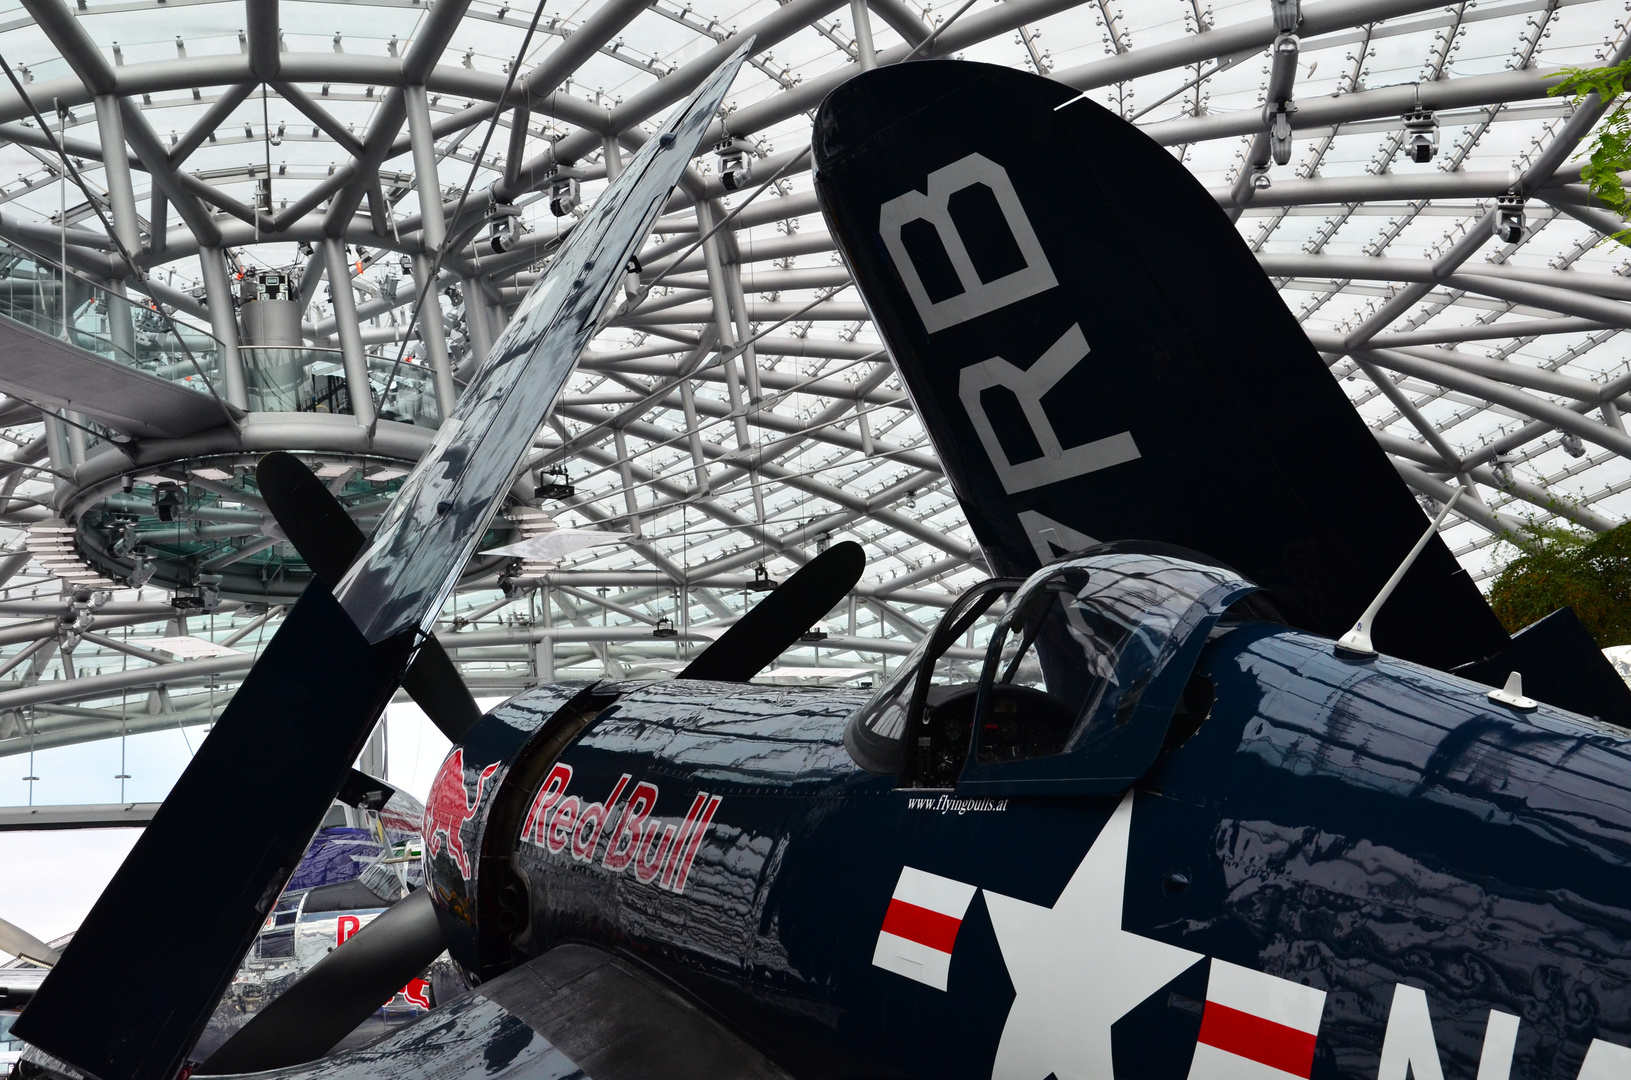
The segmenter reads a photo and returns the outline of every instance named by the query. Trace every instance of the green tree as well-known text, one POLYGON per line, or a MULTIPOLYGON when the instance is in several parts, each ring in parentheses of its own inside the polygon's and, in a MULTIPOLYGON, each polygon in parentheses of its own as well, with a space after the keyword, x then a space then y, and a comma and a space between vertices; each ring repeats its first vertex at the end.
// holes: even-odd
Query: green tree
MULTIPOLYGON (((1588 144, 1588 160, 1582 168, 1581 179, 1602 204, 1625 219, 1631 220, 1631 193, 1627 192, 1620 174, 1631 169, 1631 99, 1625 99, 1627 82, 1631 80, 1631 58, 1617 65, 1591 69, 1565 68, 1563 81, 1548 92, 1553 95, 1569 95, 1578 106, 1594 93, 1609 107, 1588 144)), ((1631 247, 1631 227, 1612 235, 1612 239, 1631 247)))
POLYGON ((1510 634, 1564 606, 1571 606, 1600 647, 1631 644, 1631 522, 1606 532, 1591 537, 1557 526, 1531 525, 1529 538, 1495 578, 1488 593, 1491 607, 1510 634))

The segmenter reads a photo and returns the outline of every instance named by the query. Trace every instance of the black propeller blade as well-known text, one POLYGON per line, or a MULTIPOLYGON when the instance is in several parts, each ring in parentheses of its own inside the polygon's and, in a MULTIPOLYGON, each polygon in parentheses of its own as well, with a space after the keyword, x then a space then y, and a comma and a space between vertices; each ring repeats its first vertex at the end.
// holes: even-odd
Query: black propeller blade
MULTIPOLYGON (((332 587, 342 578, 365 544, 367 539, 325 484, 295 455, 278 450, 263 456, 256 468, 256 484, 288 540, 317 575, 332 587)), ((401 685, 447 737, 457 743, 480 718, 481 711, 449 656, 435 638, 426 638, 401 685)))
POLYGON ((71 1052, 74 1066, 107 1080, 173 1080, 348 774, 407 664, 410 633, 371 646, 325 585, 316 583, 306 589, 281 626, 15 1026, 17 1036, 58 1056, 71 1052), (110 980, 141 971, 142 992, 124 996, 116 1010, 106 1009, 110 980), (180 868, 198 866, 199 852, 208 852, 208 872, 186 875, 184 903, 170 886, 180 868))
POLYGON ((842 542, 817 555, 755 606, 683 669, 675 678, 742 682, 750 680, 779 656, 847 596, 859 580, 866 564, 862 547, 853 541, 842 542))
POLYGON ((441 954, 445 946, 428 889, 421 889, 395 904, 311 968, 294 985, 262 1009, 195 1070, 195 1075, 217 1075, 265 1070, 304 1063, 322 1056, 441 954))
MULTIPOLYGON (((173 1080, 283 888, 468 560, 588 340, 606 322, 626 261, 651 231, 753 45, 751 36, 715 69, 625 168, 568 236, 444 425, 433 450, 409 475, 392 513, 333 592, 321 579, 307 587, 14 1029, 19 1038, 101 1080, 173 1080), (107 987, 140 972, 143 990, 107 1010, 107 987), (169 886, 179 868, 196 867, 200 850, 208 853, 208 871, 187 877, 184 904, 169 886)), ((290 518, 293 530, 322 529, 325 511, 290 518)))

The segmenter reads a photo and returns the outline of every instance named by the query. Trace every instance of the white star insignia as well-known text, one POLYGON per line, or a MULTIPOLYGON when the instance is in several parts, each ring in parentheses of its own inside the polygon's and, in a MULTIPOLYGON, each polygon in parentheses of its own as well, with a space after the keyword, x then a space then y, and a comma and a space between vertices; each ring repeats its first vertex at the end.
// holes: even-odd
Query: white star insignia
POLYGON ((1016 994, 996 1054, 992 1080, 1044 1080, 1051 1072, 1060 1080, 1113 1080, 1111 1025, 1204 956, 1121 929, 1133 793, 1127 792, 1051 909, 985 890, 985 902, 1016 994))

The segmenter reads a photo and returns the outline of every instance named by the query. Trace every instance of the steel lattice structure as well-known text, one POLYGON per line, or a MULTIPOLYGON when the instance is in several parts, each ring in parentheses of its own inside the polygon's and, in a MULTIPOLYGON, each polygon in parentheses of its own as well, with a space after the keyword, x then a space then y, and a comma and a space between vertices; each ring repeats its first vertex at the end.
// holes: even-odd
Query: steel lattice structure
POLYGON ((220 408, 181 437, 137 403, 123 422, 21 391, 1 404, 0 756, 211 720, 278 621, 301 568, 262 514, 244 468, 267 448, 304 451, 366 527, 569 226, 661 116, 749 33, 757 50, 714 134, 647 247, 624 310, 589 350, 504 519, 514 537, 568 526, 627 537, 536 564, 479 558, 445 617, 443 636, 478 694, 506 694, 540 680, 671 671, 765 587, 838 538, 862 541, 870 567, 846 610, 782 670, 790 677, 866 678, 890 665, 981 570, 971 536, 819 216, 807 173, 811 115, 829 89, 866 67, 954 55, 1035 70, 1122 114, 1185 162, 1231 216, 1403 478, 1430 507, 1464 488, 1446 537, 1472 573, 1488 576, 1501 537, 1556 519, 1592 532, 1613 527, 1631 509, 1631 397, 1631 261, 1606 237, 1624 228, 1581 185, 1579 151, 1605 107, 1549 94, 1563 69, 1625 58, 1624 2, 1549 0, 1264 0, 1208 5, 1199 0, 787 0, 703 11, 668 0, 606 0, 546 11, 499 1, 27 0, 0 15, 0 49, 23 92, 0 82, 0 217, 12 317, 62 311, 59 338, 134 302, 139 334, 173 333, 170 368, 147 362, 144 377, 208 377, 174 408, 220 408), (231 295, 280 272, 302 318, 299 401, 274 408, 255 386, 256 355, 231 295), (132 567, 158 575, 129 590, 132 567))

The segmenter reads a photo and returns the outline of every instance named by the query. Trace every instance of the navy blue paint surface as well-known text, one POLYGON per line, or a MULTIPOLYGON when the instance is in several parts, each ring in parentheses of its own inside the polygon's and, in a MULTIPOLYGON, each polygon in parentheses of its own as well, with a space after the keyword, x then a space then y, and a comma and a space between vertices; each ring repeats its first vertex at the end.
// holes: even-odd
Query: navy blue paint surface
MULTIPOLYGON (((1136 783, 1123 929, 1328 992, 1312 1076, 1374 1079, 1395 983, 1426 990, 1447 1078, 1474 1076, 1491 1008, 1521 1018, 1513 1078, 1574 1080, 1592 1038, 1631 1045, 1631 742, 1621 730, 1545 707, 1524 715, 1489 701, 1480 685, 1387 657, 1362 662, 1341 658, 1328 640, 1266 623, 1214 631, 1195 669, 1216 685, 1216 705, 1196 736, 1164 756, 1136 783)), ((982 897, 975 896, 956 940, 946 993, 871 965, 873 948, 903 864, 1051 907, 1118 803, 1118 795, 1008 796, 1001 809, 957 813, 953 796, 894 790, 893 778, 863 772, 843 749, 843 728, 864 695, 843 691, 674 682, 615 687, 618 696, 559 757, 574 770, 567 792, 603 801, 623 775, 658 786, 657 816, 678 822, 699 790, 722 796, 682 895, 604 867, 605 836, 591 862, 522 842, 513 857, 531 906, 522 956, 574 939, 613 948, 666 976, 797 1076, 987 1077, 1015 993, 982 897)), ((1207 990, 1207 963, 1202 960, 1135 1008, 1114 1027, 1117 1076, 1171 1080, 1187 1077, 1207 990)), ((522 696, 491 715, 465 749, 510 753, 565 700, 554 688, 522 696)))

